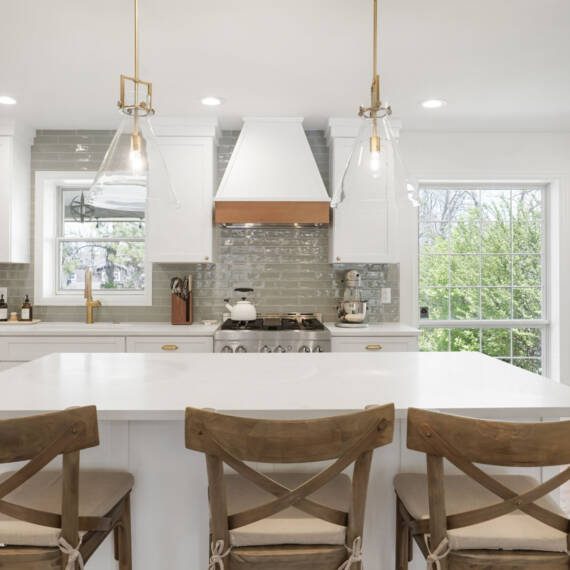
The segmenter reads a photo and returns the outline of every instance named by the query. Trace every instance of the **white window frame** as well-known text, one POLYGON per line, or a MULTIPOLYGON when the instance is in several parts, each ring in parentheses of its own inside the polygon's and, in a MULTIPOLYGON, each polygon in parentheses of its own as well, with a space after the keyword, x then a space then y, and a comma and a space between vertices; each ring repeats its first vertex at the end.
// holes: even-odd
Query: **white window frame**
POLYGON ((542 330, 541 341, 541 350, 542 372, 544 376, 550 376, 552 359, 551 350, 552 341, 550 316, 551 304, 551 292, 550 273, 551 253, 550 249, 551 231, 550 227, 552 192, 555 185, 552 181, 542 180, 447 180, 421 180, 420 187, 426 187, 439 185, 460 188, 474 185, 485 186, 502 186, 506 187, 518 185, 542 186, 542 246, 541 250, 542 266, 542 319, 502 319, 498 320, 482 319, 449 319, 441 320, 419 319, 420 302, 419 297, 420 292, 419 277, 421 258, 419 243, 419 225, 422 221, 418 215, 417 285, 416 294, 418 314, 418 328, 423 329, 480 329, 501 328, 505 329, 528 328, 534 328, 542 330))
MULTIPOLYGON (((65 187, 76 188, 89 188, 97 173, 90 171, 60 172, 52 171, 37 171, 35 177, 34 286, 34 301, 35 305, 56 306, 84 306, 83 290, 59 292, 57 282, 59 259, 58 247, 59 241, 59 223, 60 189, 65 187)), ((152 306, 152 265, 149 260, 148 247, 145 247, 145 287, 143 291, 125 291, 97 290, 93 295, 107 306, 152 306)))

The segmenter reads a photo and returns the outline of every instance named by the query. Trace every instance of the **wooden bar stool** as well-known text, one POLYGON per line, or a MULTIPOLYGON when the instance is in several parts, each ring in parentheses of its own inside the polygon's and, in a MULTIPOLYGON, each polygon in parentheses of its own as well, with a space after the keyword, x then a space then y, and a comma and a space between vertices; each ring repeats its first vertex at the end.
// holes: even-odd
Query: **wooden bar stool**
POLYGON ((394 405, 381 406, 375 406, 357 413, 311 420, 261 420, 224 415, 212 411, 188 408, 186 412, 186 447, 206 454, 209 485, 211 549, 210 570, 298 570, 310 568, 314 570, 361 570, 363 524, 368 482, 373 450, 392 442, 394 422, 394 405), (331 464, 318 473, 285 473, 268 475, 254 469, 244 462, 277 463, 306 463, 333 460, 331 464), (224 463, 238 474, 224 476, 224 463), (341 472, 354 464, 352 479, 341 472))
POLYGON ((120 570, 132 569, 131 556, 130 495, 134 479, 129 473, 112 471, 79 471, 80 450, 99 445, 96 407, 90 406, 29 417, 0 421, 0 463, 28 461, 19 471, 0 474, 0 545, 0 568, 28 570, 74 570, 82 567, 111 531, 115 533, 115 554, 120 570), (59 471, 41 470, 58 455, 63 455, 63 468, 59 471))
POLYGON ((415 539, 426 559, 428 567, 440 570, 520 570, 525 569, 560 570, 569 568, 568 541, 569 521, 548 494, 570 479, 570 468, 566 468, 544 483, 525 475, 489 475, 476 464, 516 467, 538 467, 566 465, 570 463, 570 422, 534 423, 514 423, 472 419, 414 409, 409 409, 407 447, 427 455, 427 475, 410 473, 396 475, 395 482, 397 502, 396 570, 406 570, 412 555, 411 538, 415 539), (444 458, 466 475, 444 475, 444 458))

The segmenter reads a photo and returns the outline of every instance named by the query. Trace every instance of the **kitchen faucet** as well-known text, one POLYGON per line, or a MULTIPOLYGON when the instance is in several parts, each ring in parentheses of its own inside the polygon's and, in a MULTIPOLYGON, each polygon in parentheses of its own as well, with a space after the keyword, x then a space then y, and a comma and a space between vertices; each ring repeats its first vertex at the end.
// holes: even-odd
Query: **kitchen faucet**
POLYGON ((98 308, 102 306, 101 300, 94 300, 92 293, 92 283, 93 273, 91 268, 87 268, 85 271, 85 285, 84 294, 86 310, 86 324, 94 324, 94 308, 98 308))

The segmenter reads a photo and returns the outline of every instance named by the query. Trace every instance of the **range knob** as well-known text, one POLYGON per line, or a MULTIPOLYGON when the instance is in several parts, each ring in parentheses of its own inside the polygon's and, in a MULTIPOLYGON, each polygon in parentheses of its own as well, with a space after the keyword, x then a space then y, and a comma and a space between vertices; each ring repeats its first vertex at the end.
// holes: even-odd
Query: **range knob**
POLYGON ((261 353, 270 353, 272 352, 270 347, 266 345, 264 345, 260 350, 261 353))
POLYGON ((239 345, 236 349, 235 352, 238 353, 246 353, 247 351, 247 350, 243 345, 239 345))
POLYGON ((323 351, 323 350, 318 344, 313 350, 314 353, 322 353, 323 351))
POLYGON ((281 353, 285 353, 286 351, 286 349, 280 345, 278 345, 274 350, 273 352, 281 353))
POLYGON ((221 349, 222 354, 223 353, 233 353, 233 349, 230 346, 226 345, 221 349))
POLYGON ((309 347, 305 345, 302 345, 298 350, 298 352, 303 353, 310 353, 311 351, 309 347))

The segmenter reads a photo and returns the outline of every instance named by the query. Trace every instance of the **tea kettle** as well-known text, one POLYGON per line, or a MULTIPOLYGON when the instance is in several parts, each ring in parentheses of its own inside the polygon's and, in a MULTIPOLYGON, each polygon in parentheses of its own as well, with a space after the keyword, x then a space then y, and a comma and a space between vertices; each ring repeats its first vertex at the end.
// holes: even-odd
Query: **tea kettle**
MULTIPOLYGON (((233 306, 229 304, 229 299, 225 299, 226 303, 225 306, 230 312, 230 318, 234 321, 251 321, 256 320, 257 316, 256 308, 251 301, 247 300, 246 296, 242 296, 241 300, 237 301, 233 306)), ((238 293, 246 294, 255 291, 251 288, 237 288, 233 290, 238 293)))

